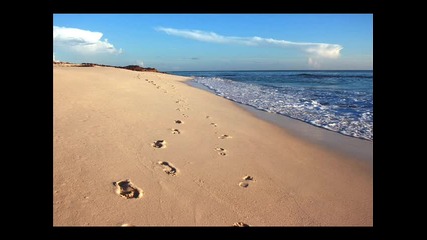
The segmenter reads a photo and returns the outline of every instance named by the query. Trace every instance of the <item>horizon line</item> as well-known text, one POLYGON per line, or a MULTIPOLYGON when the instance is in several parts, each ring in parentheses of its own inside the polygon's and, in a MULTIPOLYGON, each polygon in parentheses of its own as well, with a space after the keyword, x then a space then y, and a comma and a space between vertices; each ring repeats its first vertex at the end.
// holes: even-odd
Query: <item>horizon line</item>
POLYGON ((162 71, 171 72, 200 72, 219 71, 373 71, 373 69, 350 69, 342 70, 344 69, 339 70, 333 69, 318 69, 320 70, 312 69, 295 69, 297 70, 289 69, 279 69, 273 70, 259 69, 257 70, 164 70, 162 71))

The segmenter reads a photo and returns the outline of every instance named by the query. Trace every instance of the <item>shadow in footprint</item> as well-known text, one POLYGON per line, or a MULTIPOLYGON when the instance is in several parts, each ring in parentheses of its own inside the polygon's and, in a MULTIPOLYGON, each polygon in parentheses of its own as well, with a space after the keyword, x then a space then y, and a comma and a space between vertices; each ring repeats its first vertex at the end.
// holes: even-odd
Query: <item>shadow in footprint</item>
POLYGON ((247 188, 249 185, 248 181, 254 181, 254 178, 251 176, 247 175, 242 178, 244 181, 239 183, 239 186, 245 188, 247 188))
POLYGON ((248 175, 246 176, 245 177, 244 175, 243 180, 248 180, 253 181, 253 177, 248 175))
POLYGON ((177 169, 167 162, 161 161, 159 161, 158 164, 164 167, 163 170, 163 171, 169 175, 174 176, 176 175, 177 171, 177 169))
POLYGON ((224 156, 226 155, 226 150, 223 148, 217 147, 215 150, 217 151, 219 155, 224 156))
POLYGON ((233 138, 229 135, 225 134, 223 135, 222 135, 217 138, 222 139, 233 138))
POLYGON ((174 134, 180 134, 181 133, 180 130, 176 129, 171 129, 171 132, 174 134))
POLYGON ((137 187, 128 179, 120 181, 116 182, 113 182, 113 184, 116 188, 116 190, 115 190, 118 195, 127 199, 136 198, 134 199, 141 198, 143 194, 143 191, 137 187))
POLYGON ((184 122, 180 120, 175 120, 175 123, 180 124, 182 124, 184 122))
POLYGON ((215 123, 210 123, 212 126, 217 127, 217 124, 215 123))
POLYGON ((152 145, 153 147, 158 148, 165 148, 166 146, 166 141, 164 140, 158 140, 152 143, 152 145))
POLYGON ((237 222, 232 225, 235 227, 249 227, 249 225, 242 222, 237 222))

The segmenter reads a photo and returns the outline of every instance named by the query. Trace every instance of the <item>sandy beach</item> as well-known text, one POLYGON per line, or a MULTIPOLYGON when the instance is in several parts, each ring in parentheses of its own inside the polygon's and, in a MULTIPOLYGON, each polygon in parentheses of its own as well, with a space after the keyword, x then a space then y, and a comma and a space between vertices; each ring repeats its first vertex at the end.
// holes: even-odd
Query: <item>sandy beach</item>
POLYGON ((332 150, 304 139, 257 117, 230 101, 203 90, 188 86, 185 82, 189 78, 154 72, 140 72, 107 67, 66 67, 54 66, 53 86, 54 118, 54 143, 53 220, 54 226, 229 226, 238 225, 261 226, 373 226, 373 183, 372 164, 332 150))

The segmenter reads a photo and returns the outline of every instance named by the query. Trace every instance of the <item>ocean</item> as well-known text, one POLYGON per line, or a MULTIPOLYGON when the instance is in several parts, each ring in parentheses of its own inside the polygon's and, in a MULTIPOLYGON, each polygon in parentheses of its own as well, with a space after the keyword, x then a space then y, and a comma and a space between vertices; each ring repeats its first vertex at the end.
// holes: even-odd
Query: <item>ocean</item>
POLYGON ((373 141, 373 71, 197 71, 175 71, 169 73, 177 75, 193 77, 193 81, 206 87, 216 94, 230 100, 256 108, 260 110, 290 117, 323 128, 349 136, 373 141))

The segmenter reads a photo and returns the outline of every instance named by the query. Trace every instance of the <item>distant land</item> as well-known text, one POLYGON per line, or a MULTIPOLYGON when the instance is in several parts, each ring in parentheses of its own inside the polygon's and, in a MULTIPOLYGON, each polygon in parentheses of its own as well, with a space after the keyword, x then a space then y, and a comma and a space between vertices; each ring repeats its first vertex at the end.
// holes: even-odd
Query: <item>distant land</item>
POLYGON ((151 68, 149 67, 145 68, 137 65, 119 66, 106 65, 93 63, 74 63, 57 61, 53 61, 53 64, 58 66, 69 67, 93 67, 97 66, 102 67, 109 67, 120 68, 134 71, 147 72, 154 72, 165 73, 159 71, 155 68, 151 68))

